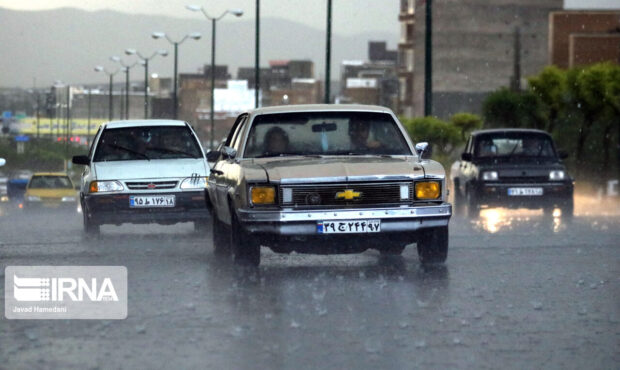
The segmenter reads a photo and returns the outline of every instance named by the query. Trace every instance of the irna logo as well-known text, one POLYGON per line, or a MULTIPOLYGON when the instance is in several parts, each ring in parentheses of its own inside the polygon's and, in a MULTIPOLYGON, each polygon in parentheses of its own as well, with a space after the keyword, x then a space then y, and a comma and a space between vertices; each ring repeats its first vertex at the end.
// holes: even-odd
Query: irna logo
POLYGON ((110 301, 115 302, 119 300, 114 286, 110 278, 99 279, 95 278, 86 279, 82 278, 58 277, 21 278, 14 274, 13 277, 14 287, 14 298, 18 301, 46 301, 59 302, 68 301, 81 302, 87 300, 95 302, 110 301))

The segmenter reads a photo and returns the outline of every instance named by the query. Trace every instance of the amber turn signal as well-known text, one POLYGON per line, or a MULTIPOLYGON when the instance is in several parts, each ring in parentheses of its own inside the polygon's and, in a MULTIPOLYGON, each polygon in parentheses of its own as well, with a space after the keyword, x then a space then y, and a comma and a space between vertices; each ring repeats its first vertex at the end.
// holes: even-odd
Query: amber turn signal
POLYGON ((252 203, 256 205, 267 204, 275 204, 275 187, 251 187, 251 197, 252 203))
POLYGON ((415 193, 416 199, 436 199, 440 197, 440 187, 439 182, 433 181, 427 182, 417 182, 415 185, 415 193))

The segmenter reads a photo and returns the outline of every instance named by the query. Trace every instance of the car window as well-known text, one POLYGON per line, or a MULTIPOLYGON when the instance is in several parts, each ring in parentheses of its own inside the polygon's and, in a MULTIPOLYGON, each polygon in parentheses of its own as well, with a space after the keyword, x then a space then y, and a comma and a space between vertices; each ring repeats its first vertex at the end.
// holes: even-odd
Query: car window
POLYGON ((182 126, 141 126, 124 128, 107 129, 101 134, 94 158, 94 162, 105 161, 136 160, 191 158, 198 158, 202 157, 196 138, 188 127, 182 126))
POLYGON ((226 140, 226 146, 232 146, 232 143, 234 143, 241 130, 240 129, 241 124, 247 117, 246 113, 245 114, 238 117, 232 127, 226 140))
POLYGON ((379 154, 394 155, 412 155, 408 145, 396 123, 390 115, 381 113, 355 112, 305 112, 303 113, 267 114, 258 116, 254 119, 245 148, 244 157, 252 158, 285 155, 375 155, 379 154))
POLYGON ((69 189, 73 188, 72 184, 70 180, 67 176, 49 176, 33 176, 28 187, 32 189, 69 189))
POLYGON ((243 135, 242 134, 246 125, 247 120, 247 116, 244 116, 240 122, 234 136, 233 141, 232 141, 230 146, 236 149, 238 149, 240 141, 243 135))
POLYGON ((500 133, 480 136, 476 143, 474 150, 475 156, 479 158, 509 156, 536 157, 554 157, 556 156, 551 139, 545 135, 533 133, 500 133))

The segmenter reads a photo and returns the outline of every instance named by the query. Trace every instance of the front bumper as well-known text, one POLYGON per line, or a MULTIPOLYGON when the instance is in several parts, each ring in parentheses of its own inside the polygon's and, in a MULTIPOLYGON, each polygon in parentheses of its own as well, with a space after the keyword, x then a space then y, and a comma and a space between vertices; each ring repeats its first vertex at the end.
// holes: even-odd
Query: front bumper
POLYGON ((207 205, 206 191, 187 191, 185 192, 147 193, 97 194, 85 195, 83 199, 83 210, 92 222, 99 224, 145 223, 172 223, 193 221, 210 218, 207 205), (137 196, 162 195, 175 195, 175 207, 140 208, 130 208, 129 203, 129 197, 133 195, 137 196))
POLYGON ((484 183, 478 189, 477 194, 479 203, 484 205, 514 208, 528 208, 537 209, 549 206, 561 206, 573 200, 573 189, 574 187, 572 182, 561 182, 552 183, 484 183), (508 188, 542 188, 544 194, 533 196, 512 196, 508 195, 508 188))
POLYGON ((321 210, 274 210, 240 209, 237 214, 238 219, 242 227, 248 232, 266 234, 287 236, 308 235, 317 235, 317 222, 322 221, 356 220, 377 219, 381 221, 381 232, 371 235, 380 235, 386 233, 398 233, 414 231, 425 228, 447 226, 452 213, 452 206, 448 203, 443 203, 439 205, 411 206, 395 208, 373 208, 321 210))

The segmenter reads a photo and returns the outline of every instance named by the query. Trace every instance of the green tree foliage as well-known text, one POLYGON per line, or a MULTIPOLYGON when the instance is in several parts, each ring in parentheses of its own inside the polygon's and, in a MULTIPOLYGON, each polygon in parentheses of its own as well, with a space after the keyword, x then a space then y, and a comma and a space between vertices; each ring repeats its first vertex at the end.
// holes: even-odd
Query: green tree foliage
POLYGON ((481 118, 477 115, 469 113, 455 113, 450 119, 452 125, 456 127, 460 132, 462 142, 465 142, 467 136, 470 132, 481 128, 483 123, 481 118))
POLYGON ((432 157, 437 160, 446 165, 453 159, 451 155, 456 147, 462 143, 460 132, 458 128, 452 124, 437 118, 428 116, 430 117, 425 117, 401 120, 407 130, 409 135, 414 142, 428 142, 431 146, 432 157))
POLYGON ((620 171, 620 66, 616 64, 603 63, 563 70, 553 66, 546 67, 541 73, 528 79, 529 87, 525 92, 513 92, 506 89, 501 89, 489 95, 483 104, 485 127, 519 127, 544 129, 551 133, 561 147, 573 155, 570 161, 583 177, 602 174, 609 177, 618 177, 613 174, 614 161, 616 171, 620 171))

